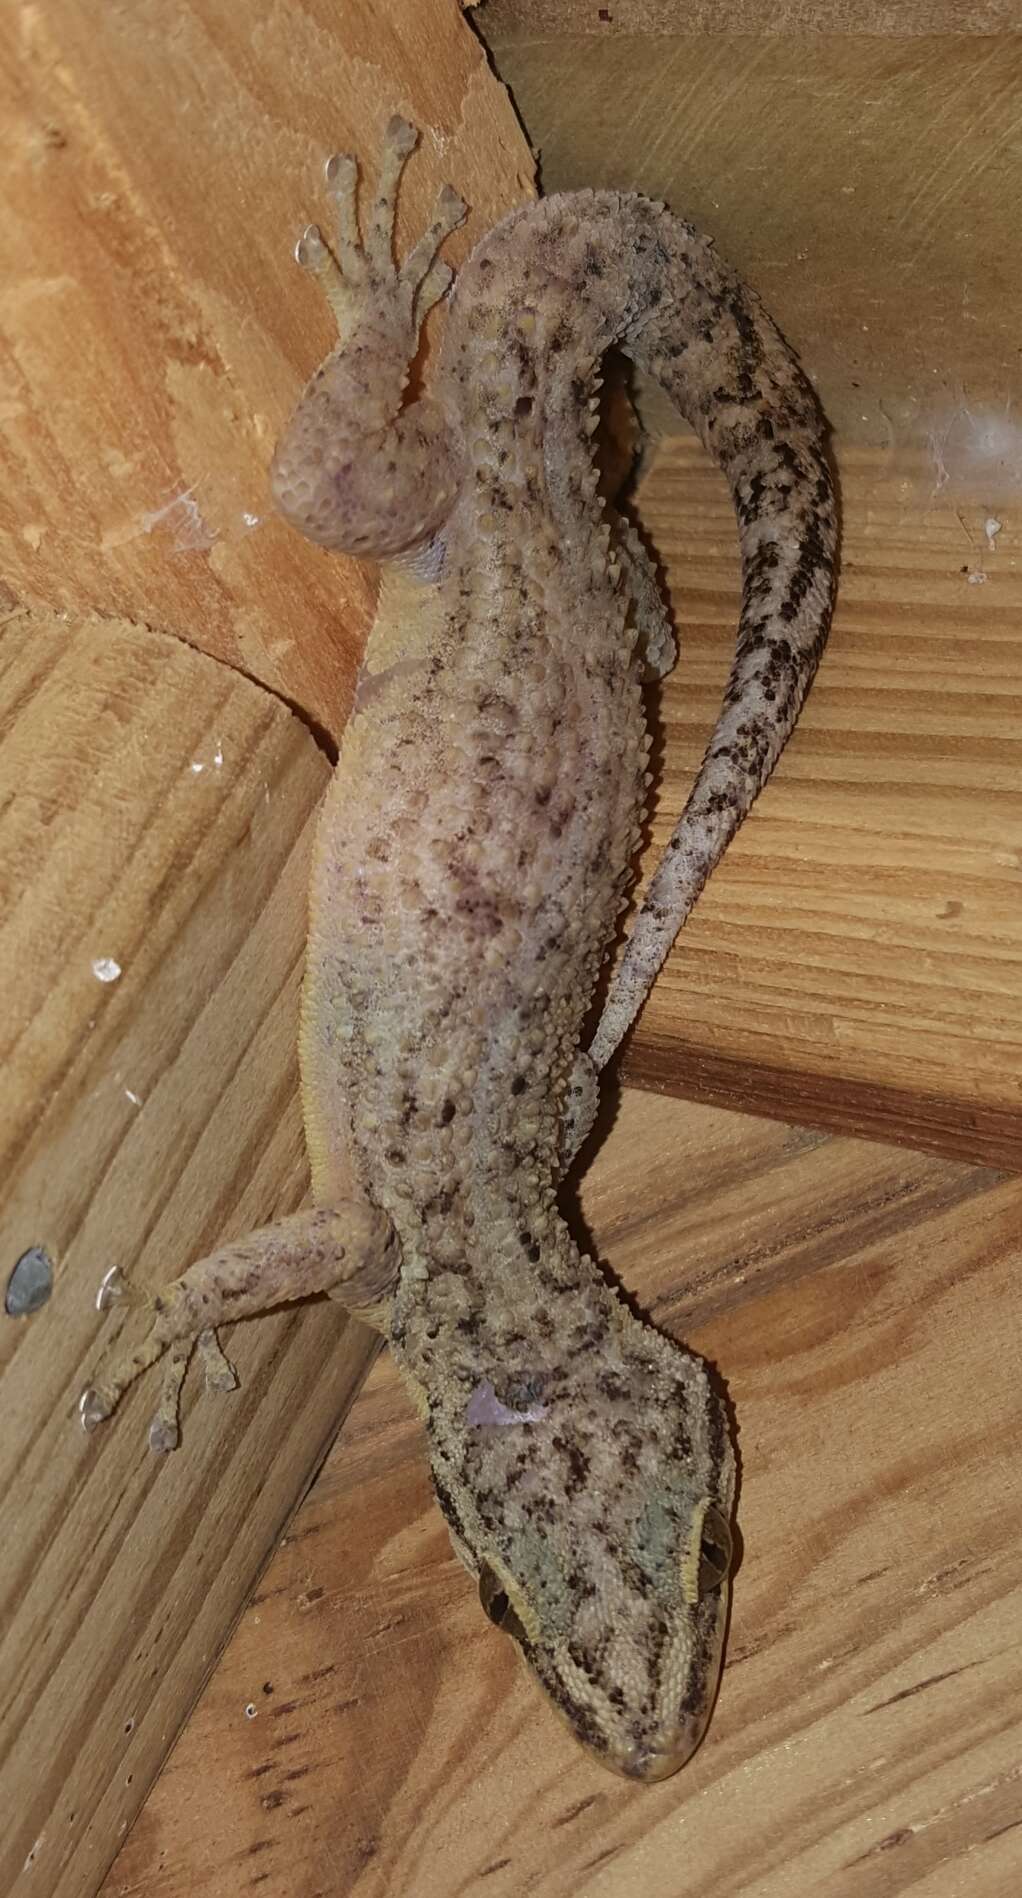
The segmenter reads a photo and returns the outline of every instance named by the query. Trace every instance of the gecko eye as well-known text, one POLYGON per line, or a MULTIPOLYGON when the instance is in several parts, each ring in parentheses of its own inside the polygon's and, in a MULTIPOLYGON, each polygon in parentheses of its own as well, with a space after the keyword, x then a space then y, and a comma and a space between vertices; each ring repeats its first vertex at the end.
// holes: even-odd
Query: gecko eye
POLYGON ((729 1572, 733 1557, 733 1543, 730 1527, 722 1512, 712 1502, 706 1509, 701 1526, 698 1571, 698 1593, 699 1599, 720 1588, 729 1572))
POLYGON ((517 1640, 525 1637, 526 1631, 498 1577, 484 1564, 480 1571, 479 1584, 479 1596, 482 1607, 493 1624, 517 1640))

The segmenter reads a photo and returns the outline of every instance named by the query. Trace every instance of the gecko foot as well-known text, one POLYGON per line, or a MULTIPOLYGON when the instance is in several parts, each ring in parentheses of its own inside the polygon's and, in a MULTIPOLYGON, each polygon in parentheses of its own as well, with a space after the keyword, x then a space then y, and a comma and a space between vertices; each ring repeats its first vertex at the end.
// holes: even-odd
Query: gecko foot
POLYGON ((443 240, 463 221, 467 206, 450 185, 442 186, 430 224, 398 268, 394 260, 394 228, 400 177, 420 135, 408 122, 395 115, 385 130, 378 181, 366 216, 359 220, 358 163, 352 154, 335 154, 326 163, 326 183, 335 208, 334 249, 329 248, 317 224, 309 225, 294 248, 297 261, 317 276, 341 329, 349 325, 366 302, 378 304, 382 287, 389 286, 403 304, 405 316, 417 326, 450 285, 454 272, 437 255, 443 240))
POLYGON ((116 1265, 103 1276, 96 1298, 96 1309, 103 1313, 121 1301, 148 1308, 152 1314, 149 1335, 136 1352, 118 1361, 109 1380, 83 1390, 79 1400, 79 1416, 83 1429, 90 1434, 111 1415, 129 1385, 166 1353, 166 1360, 159 1404, 149 1429, 150 1448, 162 1452, 176 1447, 179 1437, 178 1414, 180 1392, 192 1353, 196 1350, 204 1371, 206 1389, 223 1393, 232 1391, 239 1385, 236 1372, 222 1350, 215 1330, 209 1326, 189 1336, 173 1338, 167 1335, 167 1301, 162 1297, 154 1297, 135 1285, 116 1265))
MULTIPOLYGON (((225 1393, 237 1388, 238 1378, 218 1342, 216 1327, 323 1292, 335 1298, 349 1310, 384 1323, 383 1309, 396 1287, 400 1255, 396 1235, 388 1220, 367 1202, 359 1200, 328 1208, 309 1208, 220 1246, 146 1300, 151 1316, 147 1333, 134 1351, 118 1358, 107 1375, 83 1393, 78 1404, 81 1423, 89 1433, 112 1414, 124 1394, 148 1369, 163 1360, 159 1402, 148 1433, 151 1448, 162 1453, 176 1446, 179 1436, 179 1397, 192 1353, 198 1354, 207 1389, 225 1393)), ((104 1304, 124 1290, 124 1282, 110 1273, 104 1281, 104 1304)))
POLYGON ((195 1336, 168 1340, 155 1336, 160 1324, 157 1316, 148 1338, 134 1354, 119 1361, 108 1379, 83 1391, 79 1400, 79 1414, 83 1429, 91 1434, 99 1424, 110 1417, 128 1387, 160 1358, 166 1356, 159 1402, 149 1428, 149 1446, 155 1452, 164 1452, 176 1447, 179 1440, 178 1412, 181 1388, 193 1351, 197 1350, 205 1372, 206 1389, 226 1392, 236 1389, 238 1381, 236 1374, 223 1352, 211 1327, 195 1336))

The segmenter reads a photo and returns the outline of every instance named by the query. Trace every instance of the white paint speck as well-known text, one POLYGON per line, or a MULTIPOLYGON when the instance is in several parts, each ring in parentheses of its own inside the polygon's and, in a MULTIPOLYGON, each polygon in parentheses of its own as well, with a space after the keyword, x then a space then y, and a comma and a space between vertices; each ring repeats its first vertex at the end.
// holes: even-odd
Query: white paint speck
POLYGON ((206 767, 204 762, 196 760, 192 760, 190 764, 190 769, 193 774, 198 775, 202 773, 206 767))
POLYGON ((1001 520, 991 515, 984 522, 984 530, 989 548, 994 549, 997 536, 1002 529, 1003 524, 1001 520))
POLYGON ((129 1088, 125 1088, 124 1092, 126 1096, 132 1104, 139 1108, 143 1105, 142 1097, 129 1088))
POLYGON ((23 1873, 27 1872, 31 1870, 42 1847, 45 1837, 45 1833, 41 1833, 32 1846, 24 1862, 23 1868, 23 1873))
POLYGON ((92 971, 96 979, 104 983, 111 983, 119 979, 122 972, 121 966, 113 957, 100 957, 93 960, 92 965, 92 971))
POLYGON ((222 745, 218 742, 213 755, 213 762, 214 768, 219 769, 223 766, 224 756, 222 745))
POLYGON ((967 583, 971 586, 978 586, 986 583, 988 576, 986 572, 982 570, 972 570, 967 577, 967 583))

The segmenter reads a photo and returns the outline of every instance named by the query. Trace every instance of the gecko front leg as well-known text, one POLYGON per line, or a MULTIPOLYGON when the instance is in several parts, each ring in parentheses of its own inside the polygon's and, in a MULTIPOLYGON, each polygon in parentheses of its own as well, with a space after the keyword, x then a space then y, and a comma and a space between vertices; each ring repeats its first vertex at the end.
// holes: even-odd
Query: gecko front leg
POLYGON ((315 224, 308 227, 296 247, 296 259, 317 277, 338 323, 340 340, 310 381, 275 454, 271 477, 274 496, 282 512, 308 539, 359 557, 385 561, 429 540, 447 515, 460 483, 458 452, 445 410, 426 396, 402 405, 423 319, 451 283, 453 271, 438 255, 440 245, 465 217, 465 203, 448 184, 440 190, 432 222, 399 267, 393 257, 393 226, 399 179, 419 134, 397 116, 388 123, 376 191, 360 232, 357 162, 347 153, 330 158, 325 175, 335 209, 334 255, 315 224))
POLYGON ((216 1340, 216 1327, 321 1292, 340 1302, 351 1315, 385 1329, 399 1266, 399 1246, 390 1220, 367 1202, 354 1201, 339 1209, 302 1211, 226 1245, 191 1266, 152 1300, 153 1321, 140 1347, 116 1362, 108 1376, 82 1394, 79 1407, 83 1427, 90 1432, 112 1413, 124 1393, 139 1376, 165 1356, 166 1362, 159 1404, 150 1426, 149 1441, 153 1451, 166 1451, 177 1445, 179 1396, 191 1354, 197 1346, 205 1367, 207 1387, 230 1391, 237 1381, 216 1340))

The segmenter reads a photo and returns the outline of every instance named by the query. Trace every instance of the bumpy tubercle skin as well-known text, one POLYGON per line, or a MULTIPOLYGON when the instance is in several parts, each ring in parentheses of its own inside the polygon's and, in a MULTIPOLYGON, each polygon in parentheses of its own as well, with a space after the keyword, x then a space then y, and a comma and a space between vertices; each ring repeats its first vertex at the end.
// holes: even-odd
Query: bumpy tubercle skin
MULTIPOLYGON (((716 1696, 729 1587, 699 1583, 701 1531, 733 1508, 735 1465, 725 1404, 700 1360, 636 1319, 572 1237, 557 1207, 558 1183, 591 1115, 596 1090, 573 1120, 568 1095, 594 1073, 578 1056, 580 1033, 629 888, 646 798, 648 748, 641 689, 647 662, 671 644, 628 582, 641 548, 622 544, 598 501, 592 439, 601 359, 613 343, 659 379, 729 476, 739 520, 745 589, 735 669, 703 769, 630 940, 589 1055, 598 1071, 621 1039, 704 880, 770 769, 795 719, 826 637, 833 588, 835 509, 817 404, 794 358, 752 296, 691 228, 638 195, 588 191, 522 206, 471 252, 451 294, 440 361, 427 395, 403 403, 423 305, 444 287, 437 265, 417 300, 376 252, 351 249, 351 199, 341 205, 342 341, 311 382, 274 459, 274 494, 291 521, 321 544, 385 562, 378 613, 317 835, 301 1034, 303 1096, 316 1206, 371 1208, 401 1264, 392 1296, 366 1297, 424 1414, 436 1491, 462 1561, 509 1600, 520 1651, 579 1740, 608 1766, 647 1781, 674 1771, 700 1741, 716 1696)), ((375 207, 380 227, 391 211, 395 171, 375 207)), ((395 123, 387 135, 406 157, 410 136, 395 123)))

